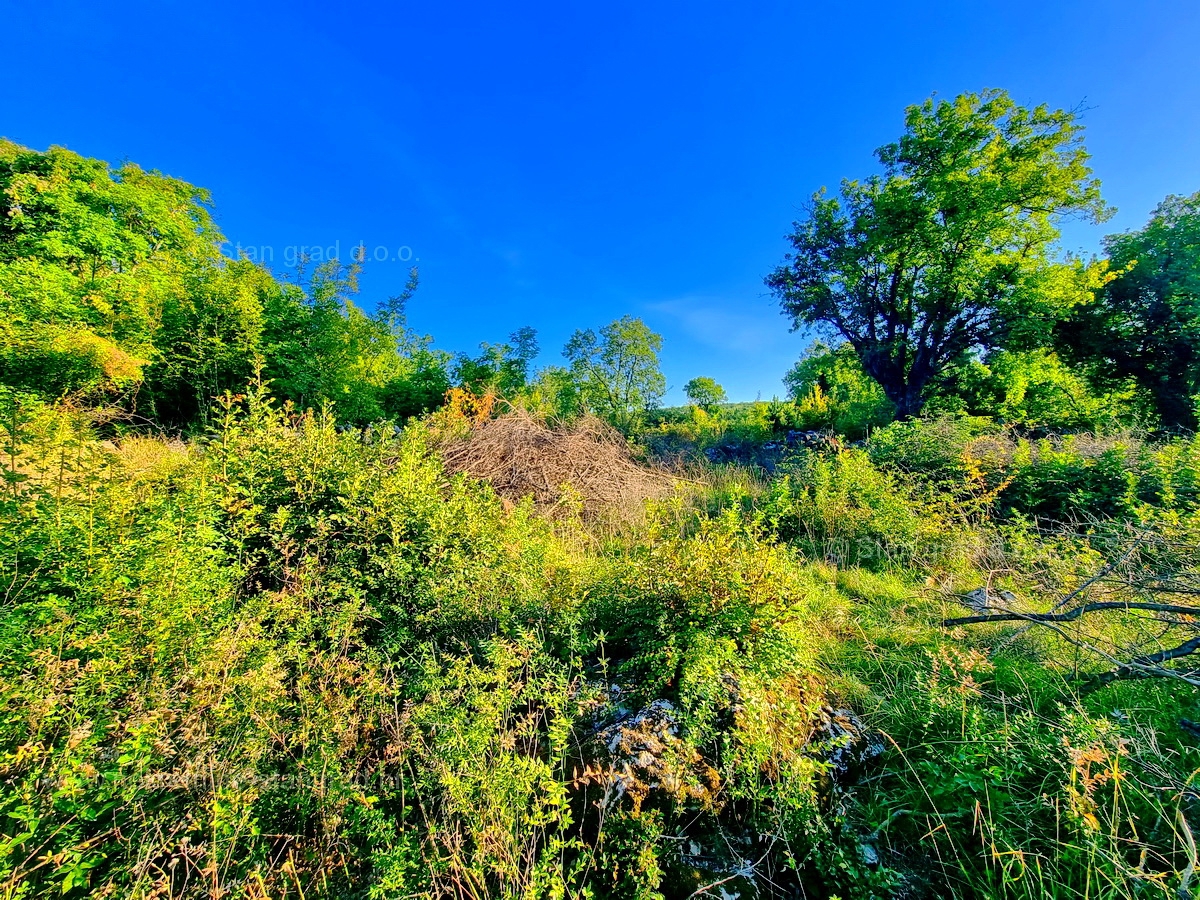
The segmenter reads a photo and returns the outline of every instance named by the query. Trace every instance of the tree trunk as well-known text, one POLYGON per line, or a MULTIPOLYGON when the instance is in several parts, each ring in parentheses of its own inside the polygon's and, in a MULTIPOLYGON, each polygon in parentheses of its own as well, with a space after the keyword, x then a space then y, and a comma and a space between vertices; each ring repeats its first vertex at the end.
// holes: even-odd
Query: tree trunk
POLYGON ((893 396, 889 391, 888 396, 895 406, 897 418, 901 420, 909 419, 919 415, 924 406, 925 402, 921 388, 910 384, 900 385, 899 391, 893 396))
POLYGON ((903 371, 901 367, 890 359, 884 361, 882 365, 874 360, 863 359, 864 368, 871 377, 879 383, 885 394, 895 407, 897 418, 903 420, 919 415, 925 403, 923 394, 927 379, 914 380, 911 373, 903 371))

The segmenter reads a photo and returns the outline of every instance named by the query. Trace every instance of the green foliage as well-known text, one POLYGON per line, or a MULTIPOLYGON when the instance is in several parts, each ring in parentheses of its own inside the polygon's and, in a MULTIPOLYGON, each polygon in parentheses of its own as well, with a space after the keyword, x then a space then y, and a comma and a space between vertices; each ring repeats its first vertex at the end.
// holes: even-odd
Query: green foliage
POLYGON ((150 408, 164 420, 179 424, 204 421, 214 398, 226 390, 241 389, 254 374, 254 368, 263 351, 265 307, 280 288, 268 272, 242 259, 203 269, 187 284, 185 292, 165 299, 154 342, 159 350, 146 373, 150 408))
POLYGON ((687 382, 684 388, 685 396, 695 405, 710 413, 714 412, 719 405, 727 401, 725 390, 710 377, 696 377, 687 382))
POLYGON ((1154 522, 1164 515, 1187 515, 1197 508, 1197 438, 1159 444, 1148 443, 1131 434, 1081 434, 1034 439, 1020 437, 981 418, 943 418, 896 423, 874 433, 867 448, 872 460, 883 469, 914 478, 932 490, 950 496, 975 513, 1005 517, 1026 516, 1074 526, 1105 520, 1154 522))
MULTIPOLYGON (((1106 718, 1119 686, 1086 709, 1071 696, 1062 647, 1030 640, 991 656, 938 626, 945 607, 924 576, 972 585, 983 578, 964 551, 984 537, 952 501, 923 498, 921 485, 971 470, 943 447, 998 437, 981 423, 903 423, 879 430, 878 466, 862 451, 800 454, 771 484, 729 483, 709 512, 678 497, 655 508, 639 531, 605 542, 570 520, 551 525, 525 504, 505 506, 481 483, 446 476, 419 423, 399 433, 340 433, 331 415, 275 406, 257 386, 216 406, 211 435, 191 446, 135 436, 99 443, 82 415, 5 390, 2 433, 0 673, 0 878, 14 896, 299 896, 685 896, 699 887, 685 847, 745 846, 762 876, 795 892, 880 896, 920 872, 942 895, 1070 893, 1099 878, 1115 896, 1136 880, 1127 850, 1141 840, 1155 885, 1173 886, 1184 864, 1161 829, 1133 833, 1131 822, 1173 822, 1178 802, 1161 787, 1162 773, 1195 768, 1173 736, 1145 740, 1147 716, 1170 723, 1194 700, 1144 684, 1127 723, 1106 718), (894 753, 853 798, 830 785, 813 723, 833 695, 888 731, 894 753), (596 728, 657 700, 675 707, 676 732, 620 799, 597 805, 614 771, 596 749, 596 728), (884 865, 863 861, 862 841, 878 846, 884 865)), ((1008 526, 1002 551, 1013 587, 1040 585, 1052 595, 1085 578, 1105 557, 1081 534, 1051 542, 1018 522, 1008 526)), ((1196 442, 1139 449, 1137 498, 1183 520, 1198 498, 1196 442)))
MULTIPOLYGON (((578 672, 546 653, 544 636, 526 633, 514 639, 485 643, 478 661, 468 656, 424 657, 418 683, 409 687, 426 699, 413 709, 409 730, 414 742, 411 759, 418 774, 412 789, 425 800, 423 825, 429 829, 425 853, 435 866, 454 873, 469 895, 495 897, 551 896, 576 887, 573 883, 582 873, 579 865, 562 865, 564 855, 578 856, 584 847, 570 827, 573 823, 567 785, 572 726, 595 698, 578 688, 578 672)), ((410 873, 416 883, 388 885, 394 890, 418 886, 422 873, 410 873)))
MULTIPOLYGON (((582 653, 605 659, 595 628, 608 621, 607 601, 583 605, 582 597, 624 597, 652 609, 665 597, 697 623, 680 631, 678 689, 660 679, 671 653, 653 642, 626 645, 635 656, 612 674, 649 673, 629 696, 677 695, 695 736, 679 746, 680 760, 721 746, 714 718, 732 709, 721 647, 743 640, 751 652, 731 662, 752 702, 778 678, 813 671, 817 645, 800 606, 805 590, 781 551, 761 545, 733 518, 618 561, 579 557, 577 535, 558 535, 526 506, 508 511, 478 483, 446 479, 419 426, 393 438, 340 434, 329 416, 274 408, 258 388, 244 398, 227 396, 216 411, 213 436, 202 449, 130 437, 115 449, 95 442, 84 425, 53 408, 9 396, 3 549, 9 593, 0 614, 0 763, 5 778, 2 877, 28 895, 209 893, 252 882, 271 895, 300 890, 308 896, 432 895, 455 883, 480 896, 558 895, 591 882, 601 896, 610 871, 653 893, 669 857, 631 840, 655 821, 677 823, 694 814, 669 802, 640 818, 614 809, 610 829, 571 804, 575 754, 602 685, 582 683, 582 653), (27 845, 54 862, 39 865, 27 845)), ((736 791, 784 727, 751 724, 721 769, 736 791)), ((792 744, 797 779, 815 771, 803 761, 801 729, 792 744)))
POLYGON ((491 801, 463 794, 463 777, 493 794, 498 816, 528 796, 530 820, 513 821, 514 840, 539 837, 563 794, 562 723, 573 721, 586 695, 569 690, 570 625, 555 608, 554 583, 545 577, 563 558, 544 523, 527 515, 506 516, 495 498, 462 481, 442 492, 443 476, 417 428, 394 440, 367 443, 336 432, 330 418, 285 415, 253 393, 244 404, 227 398, 208 452, 190 452, 136 437, 112 452, 51 409, 22 403, 7 438, 17 460, 4 509, 6 583, 12 584, 0 621, 5 638, 0 659, 0 739, 8 829, 0 863, 9 884, 76 895, 105 889, 132 896, 181 887, 189 877, 203 888, 260 877, 271 891, 300 889, 344 897, 352 885, 384 878, 418 888, 431 874, 404 861, 426 859, 468 878, 557 878, 558 866, 498 874, 496 852, 522 864, 523 845, 499 850, 489 825, 483 846, 467 850, 439 845, 437 826, 491 801), (512 710, 513 740, 548 740, 561 756, 556 768, 530 768, 532 747, 512 746, 503 730, 456 762, 443 742, 448 710, 479 711, 456 726, 465 738, 491 726, 501 685, 547 704, 545 720, 512 710), (269 835, 289 835, 292 863, 281 871, 269 835), (420 816, 428 844, 403 833, 405 817, 420 816), (513 767, 504 779, 481 785, 478 774, 507 764, 513 767), (25 843, 59 860, 51 867, 26 858, 25 843), (329 853, 351 863, 330 869, 329 853))
POLYGON ((551 366, 540 371, 533 380, 523 399, 526 406, 536 414, 549 421, 570 422, 582 415, 584 411, 584 402, 580 385, 576 380, 571 371, 563 367, 551 366))
POLYGON ((860 439, 872 428, 885 424, 892 419, 892 405, 878 384, 865 373, 852 345, 844 342, 833 349, 819 341, 812 344, 801 359, 784 377, 784 382, 795 405, 794 426, 804 430, 829 430, 853 439, 860 439))
POLYGON ((809 217, 788 237, 793 249, 766 281, 795 325, 816 324, 830 329, 855 346, 865 371, 879 383, 902 417, 919 413, 930 380, 976 347, 991 348, 1005 339, 1037 344, 1061 311, 1086 300, 1102 276, 1102 267, 1052 261, 1056 217, 1072 212, 1103 216, 1098 184, 1091 176, 1075 118, 1070 112, 1020 108, 1001 90, 908 107, 904 136, 876 151, 885 172, 864 181, 843 181, 840 199, 815 194, 809 217))
POLYGON ((842 565, 879 566, 910 566, 935 559, 947 530, 943 512, 930 504, 924 503, 891 475, 876 468, 863 450, 851 450, 830 454, 804 451, 791 460, 771 484, 760 505, 760 517, 772 535, 801 547, 807 554, 842 565))
POLYGON ((1111 236, 1105 241, 1110 267, 1115 276, 1093 302, 1079 307, 1061 327, 1058 342, 1076 360, 1084 364, 1102 390, 1122 389, 1127 378, 1135 380, 1166 427, 1196 430, 1197 398, 1200 394, 1200 193, 1187 197, 1169 196, 1156 208, 1147 225, 1139 231, 1111 236))
POLYGON ((883 688, 879 697, 881 724, 896 743, 896 767, 868 789, 863 799, 867 827, 877 827, 880 846, 923 860, 908 877, 920 885, 944 865, 940 860, 954 859, 954 883, 945 893, 955 896, 1035 897, 1058 896, 1172 896, 1172 851, 1162 844, 1150 850, 1141 842, 1150 829, 1171 829, 1181 800, 1161 797, 1146 787, 1162 762, 1161 749, 1145 741, 1138 725, 1068 703, 1045 702, 1059 693, 1052 677, 1010 654, 990 659, 979 650, 949 642, 930 642, 921 652, 885 651, 886 660, 846 659, 848 666, 867 665, 883 688))
POLYGON ((5 141, 0 147, 0 383, 50 399, 66 397, 90 405, 117 404, 172 427, 204 426, 214 396, 241 389, 258 369, 275 382, 274 393, 303 407, 334 401, 345 421, 357 424, 418 414, 438 406, 449 386, 448 355, 430 350, 430 340, 413 335, 404 327, 404 304, 416 287, 415 269, 405 291, 371 316, 353 304, 359 267, 332 260, 299 274, 298 284, 282 283, 250 260, 228 260, 218 252, 224 239, 211 220, 209 194, 183 182, 127 164, 114 169, 57 147, 40 154, 5 141))
POLYGON ((963 398, 967 410, 976 415, 989 415, 1006 424, 1062 430, 1070 429, 1111 427, 1127 423, 1136 413, 1133 386, 1113 381, 1109 393, 1099 395, 1082 372, 1069 367, 1051 350, 1043 348, 1027 352, 999 351, 989 356, 986 362, 971 362, 956 372, 957 394, 963 398))
POLYGON ((576 331, 566 345, 562 354, 570 361, 571 373, 579 387, 580 396, 585 406, 624 430, 630 430, 640 421, 645 411, 655 407, 666 390, 666 381, 659 368, 659 354, 662 344, 661 336, 653 332, 639 319, 626 316, 603 327, 598 335, 590 329, 576 331))
POLYGON ((459 354, 455 361, 453 377, 458 384, 479 397, 490 392, 511 401, 516 399, 527 387, 529 378, 529 365, 538 353, 536 330, 526 326, 511 334, 509 339, 510 343, 497 345, 481 344, 482 355, 473 358, 465 354, 459 354))
POLYGON ((449 387, 449 354, 431 349, 431 338, 414 335, 406 326, 404 306, 416 287, 416 270, 412 272, 406 293, 389 301, 373 316, 357 308, 352 298, 357 292, 360 267, 329 260, 314 267, 310 275, 301 267, 299 283, 279 286, 269 297, 264 310, 263 373, 271 381, 273 393, 301 408, 315 408, 328 401, 334 403, 342 420, 360 426, 386 417, 399 420, 437 408, 449 387))
POLYGON ((1197 439, 1160 446, 1148 445, 1128 436, 1105 439, 1074 436, 1057 441, 1046 440, 1017 446, 1007 470, 1009 483, 999 495, 1000 508, 1063 522, 1087 522, 1103 519, 1153 522, 1165 514, 1188 514, 1197 508, 1197 439))
POLYGON ((160 309, 185 297, 192 284, 216 264, 222 238, 210 218, 208 194, 184 183, 127 163, 116 169, 58 147, 39 154, 7 141, 0 141, 0 344, 0 375, 5 383, 53 397, 69 394, 95 399, 119 396, 142 381, 145 367, 163 351, 156 339, 160 309))
POLYGON ((654 410, 646 416, 645 425, 636 438, 652 455, 666 457, 722 448, 734 448, 752 455, 777 438, 781 430, 794 426, 788 417, 793 405, 786 403, 753 402, 726 404, 717 408, 711 414, 698 405, 654 410))
POLYGON ((1116 681, 1081 697, 1080 686, 1127 650, 1164 646, 1193 618, 1115 607, 1084 625, 950 628, 965 595, 984 584, 1024 610, 1060 609, 1063 596, 1137 597, 1159 584, 1188 597, 1200 533, 1200 438, 1151 439, 1114 429, 1152 406, 1166 419, 1195 386, 1121 361, 1187 344, 1192 201, 1169 200, 1145 231, 1109 241, 1119 278, 1071 321, 1099 315, 1116 348, 1102 361, 1079 343, 1046 349, 1051 322, 1100 281, 1100 269, 1049 261, 1054 211, 1100 209, 1070 114, 1018 109, 1001 93, 910 109, 906 137, 880 151, 886 177, 843 187, 845 206, 823 199, 793 242, 831 253, 788 269, 789 312, 899 329, 882 345, 815 346, 787 377, 795 401, 728 405, 711 378, 688 382, 691 407, 661 411, 660 338, 632 317, 572 336, 563 367, 528 376, 537 343, 530 327, 457 362, 408 329, 404 310, 418 279, 370 314, 355 304, 359 267, 330 260, 284 283, 250 261, 223 259, 204 192, 159 174, 0 142, 0 882, 4 897, 484 898, 677 898, 735 889, 760 896, 1167 897, 1184 895, 1197 864, 1192 828, 1197 748, 1180 731, 1200 716, 1189 680, 1116 681), (553 520, 441 465, 437 420, 391 425, 440 405, 452 379, 555 419, 599 410, 664 456, 681 446, 746 454, 746 465, 694 462, 674 494, 618 529, 567 515, 553 520), (780 432, 800 426, 868 437, 864 448, 799 449, 780 432), (112 406, 191 430, 186 444, 112 426, 112 406), (910 319, 877 302, 878 322, 852 307, 891 275, 910 319), (912 418, 914 398, 981 415, 912 418), (839 734, 831 724, 851 705, 866 723, 839 734))
POLYGON ((755 527, 731 511, 713 520, 699 519, 690 533, 671 534, 671 506, 661 510, 644 543, 623 558, 618 569, 592 601, 590 614, 606 637, 606 653, 622 661, 611 669, 614 677, 627 682, 647 701, 664 695, 683 700, 684 707, 701 722, 711 722, 718 710, 705 709, 705 691, 714 688, 727 695, 720 685, 721 667, 702 661, 734 651, 723 665, 781 667, 798 676, 814 665, 816 638, 804 613, 812 586, 791 564, 787 552, 758 540, 755 527), (708 669, 712 677, 705 688, 696 683, 697 672, 708 669))
MULTIPOLYGON (((1195 692, 1162 684, 1141 695, 1111 694, 1080 701, 1069 687, 1079 658, 1052 634, 949 632, 938 626, 945 607, 938 597, 920 582, 843 570, 835 576, 840 587, 857 598, 855 621, 860 639, 841 643, 830 661, 888 737, 890 752, 879 776, 862 790, 856 818, 881 858, 899 860, 899 874, 910 890, 955 897, 1173 896, 1182 859, 1177 838, 1146 842, 1147 834, 1172 834, 1185 799, 1159 777, 1172 767, 1175 752, 1156 742, 1167 735, 1159 724, 1195 706, 1195 692)), ((1011 532, 997 564, 1009 564, 1044 590, 1064 591, 1088 578, 1102 556, 1088 550, 1086 538, 1046 541, 1034 531, 1011 532)), ((1190 770, 1196 749, 1183 742, 1184 769, 1190 770)), ((1115 639, 1120 629, 1108 628, 1102 640, 1115 639)))
POLYGON ((900 479, 927 496, 950 499, 961 513, 973 517, 986 516, 994 511, 997 495, 1006 485, 1008 461, 1012 458, 1013 443, 990 419, 959 416, 941 416, 936 418, 904 420, 873 432, 867 444, 868 456, 878 468, 900 479))

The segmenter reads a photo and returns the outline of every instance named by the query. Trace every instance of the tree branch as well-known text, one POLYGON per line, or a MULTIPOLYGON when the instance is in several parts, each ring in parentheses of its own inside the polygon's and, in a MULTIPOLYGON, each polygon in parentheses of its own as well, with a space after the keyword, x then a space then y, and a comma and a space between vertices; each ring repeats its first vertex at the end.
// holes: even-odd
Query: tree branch
POLYGON ((1144 610, 1195 616, 1200 616, 1200 607, 1140 601, 1098 601, 1085 604, 1062 613, 1037 613, 1007 612, 945 619, 942 624, 945 627, 992 622, 1015 621, 1026 621, 1036 623, 1061 622, 1071 621, 1087 613, 1104 610, 1144 610))
POLYGON ((1086 693, 1096 690, 1118 679, 1154 677, 1158 676, 1177 677, 1193 685, 1197 683, 1192 677, 1197 673, 1183 673, 1161 668, 1159 664, 1190 655, 1200 649, 1200 637, 1196 637, 1174 648, 1134 658, 1128 663, 1121 664, 1113 670, 1091 677, 1081 690, 1086 693))

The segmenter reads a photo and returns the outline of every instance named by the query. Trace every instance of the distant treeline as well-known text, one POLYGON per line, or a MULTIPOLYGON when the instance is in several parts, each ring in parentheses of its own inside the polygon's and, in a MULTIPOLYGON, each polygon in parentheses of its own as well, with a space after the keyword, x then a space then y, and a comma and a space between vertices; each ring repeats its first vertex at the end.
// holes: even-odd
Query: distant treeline
MULTIPOLYGON (((840 200, 817 195, 810 216, 790 238, 793 251, 766 281, 797 326, 814 327, 819 338, 785 378, 790 400, 763 409, 724 406, 725 391, 709 377, 695 377, 685 387, 693 408, 711 415, 758 418, 774 427, 827 430, 857 437, 894 419, 920 413, 985 415, 1004 423, 1064 430, 1119 425, 1194 431, 1200 394, 1200 195, 1166 198, 1142 230, 1108 237, 1103 260, 1057 260, 1055 214, 1106 214, 1070 114, 1020 109, 998 91, 910 109, 906 137, 878 151, 887 175, 844 185, 840 200), (965 136, 978 144, 969 155, 946 156, 965 136)), ((555 420, 596 412, 628 432, 645 427, 667 388, 658 360, 662 338, 628 315, 599 330, 578 330, 563 350, 566 365, 531 370, 539 349, 535 329, 526 327, 475 355, 443 351, 408 327, 405 312, 419 282, 415 267, 403 291, 368 308, 356 303, 360 262, 303 259, 283 278, 248 256, 226 257, 207 191, 128 162, 116 167, 57 147, 40 153, 0 139, 0 384, 42 399, 103 408, 129 421, 182 431, 206 427, 214 397, 266 380, 274 397, 302 409, 332 404, 340 421, 359 425, 382 419, 399 421, 440 407, 453 387, 519 404, 555 420)))

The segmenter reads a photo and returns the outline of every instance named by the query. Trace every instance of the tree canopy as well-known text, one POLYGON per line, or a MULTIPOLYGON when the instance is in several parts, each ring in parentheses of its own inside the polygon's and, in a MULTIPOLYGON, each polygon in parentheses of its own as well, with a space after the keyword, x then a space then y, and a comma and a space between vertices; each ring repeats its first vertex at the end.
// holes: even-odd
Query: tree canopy
POLYGON ((708 411, 712 411, 720 404, 726 402, 727 396, 723 387, 710 377, 701 376, 691 379, 684 387, 684 393, 691 403, 708 411))
POLYGON ((1116 273, 1095 302, 1079 307, 1060 329, 1060 341, 1072 358, 1089 366, 1093 379, 1108 388, 1130 377, 1138 384, 1164 426, 1194 430, 1197 426, 1197 405, 1200 401, 1200 192, 1189 197, 1169 196, 1158 206, 1142 230, 1110 236, 1105 243, 1112 270, 1116 273))
MULTIPOLYGON (((204 297, 209 306, 219 308, 220 330, 233 345, 251 341, 262 323, 243 301, 255 277, 243 267, 218 265, 222 237, 211 219, 208 193, 183 182, 127 163, 117 168, 58 147, 41 154, 0 139, 0 360, 5 382, 50 394, 115 397, 138 387, 148 367, 162 357, 160 324, 164 318, 178 320, 192 298, 204 297)), ((206 359, 206 375, 222 365, 220 360, 206 359)))
POLYGON ((866 372, 878 381, 902 417, 921 411, 927 386, 948 365, 973 351, 986 350, 1005 340, 1032 340, 1068 308, 1085 300, 1100 280, 1099 267, 1054 260, 1051 251, 1060 217, 1076 214, 1100 220, 1106 213, 1081 140, 1082 129, 1072 111, 1018 107, 1005 92, 994 90, 946 101, 931 99, 906 111, 906 130, 899 140, 876 150, 883 172, 861 181, 843 181, 839 197, 814 194, 808 218, 795 224, 785 262, 764 279, 797 329, 808 324, 836 333, 854 347, 866 372))
POLYGON ((248 259, 231 259, 220 253, 224 239, 211 218, 209 193, 185 182, 127 163, 117 167, 55 147, 43 154, 0 139, 0 383, 47 398, 105 405, 173 427, 203 426, 214 397, 227 390, 241 391, 257 371, 270 381, 273 395, 303 407, 335 402, 344 421, 359 423, 420 413, 439 404, 448 386, 448 357, 406 328, 403 308, 418 284, 414 269, 404 291, 369 314, 354 303, 360 266, 328 260, 285 281, 248 259))
POLYGON ((529 367, 539 350, 535 328, 524 326, 509 336, 509 343, 497 344, 483 343, 479 346, 482 352, 477 358, 466 354, 459 354, 454 365, 454 377, 459 384, 476 394, 491 392, 510 399, 526 389, 530 374, 529 367))
POLYGON ((659 368, 659 354, 662 344, 662 337, 650 330, 642 320, 627 315, 603 327, 598 335, 591 329, 577 330, 565 346, 563 355, 569 360, 572 374, 578 382, 584 401, 588 408, 608 418, 619 427, 627 428, 635 424, 645 410, 655 407, 667 389, 665 379, 659 368))

